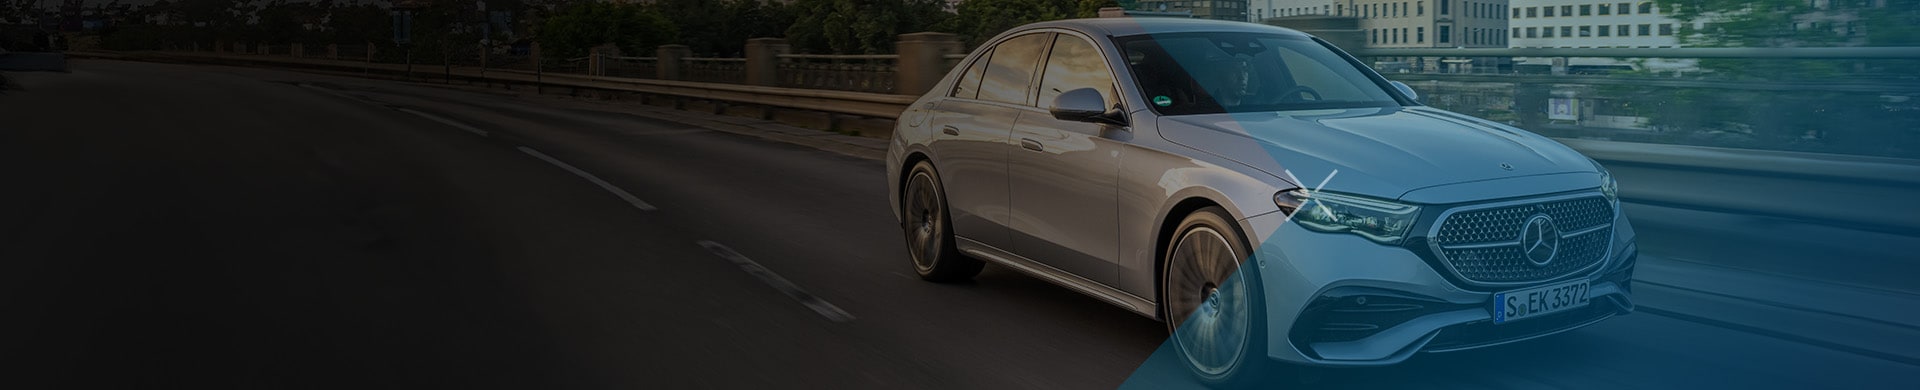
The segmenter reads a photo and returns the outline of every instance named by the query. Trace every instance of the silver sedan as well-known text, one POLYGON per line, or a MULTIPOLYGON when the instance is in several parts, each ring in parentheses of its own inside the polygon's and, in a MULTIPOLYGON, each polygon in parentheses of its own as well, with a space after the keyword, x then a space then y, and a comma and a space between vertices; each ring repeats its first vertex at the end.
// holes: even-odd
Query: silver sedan
POLYGON ((1275 361, 1314 365, 1381 365, 1397 363, 1416 353, 1461 350, 1539 337, 1584 326, 1633 310, 1629 287, 1636 254, 1633 231, 1619 209, 1615 182, 1601 165, 1549 138, 1485 120, 1420 105, 1412 88, 1384 78, 1327 42, 1296 31, 1249 23, 1163 18, 1114 18, 1047 22, 1018 27, 985 42, 900 118, 888 153, 889 191, 917 273, 929 281, 956 281, 973 277, 987 262, 1021 271, 1166 323, 1176 350, 1198 378, 1217 384, 1245 380, 1275 361))

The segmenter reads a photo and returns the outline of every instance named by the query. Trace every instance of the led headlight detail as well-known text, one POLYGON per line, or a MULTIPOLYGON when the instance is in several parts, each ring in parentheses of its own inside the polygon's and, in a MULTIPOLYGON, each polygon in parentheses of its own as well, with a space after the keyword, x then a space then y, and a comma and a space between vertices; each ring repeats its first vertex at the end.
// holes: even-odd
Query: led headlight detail
POLYGON ((1618 192, 1618 184, 1609 171, 1604 168, 1599 168, 1602 183, 1600 188, 1603 195, 1610 203, 1618 205, 1619 201, 1618 192))
POLYGON ((1601 182, 1600 189, 1604 197, 1612 204, 1617 206, 1619 202, 1618 191, 1618 184, 1611 174, 1612 173, 1596 160, 1589 158, 1590 163, 1592 163, 1596 170, 1600 175, 1601 182))
POLYGON ((1417 218, 1419 207, 1370 198, 1323 192, 1309 192, 1295 188, 1275 195, 1275 202, 1284 210, 1298 207, 1290 219, 1309 229, 1322 232, 1355 234, 1383 244, 1397 244, 1402 240, 1417 218))

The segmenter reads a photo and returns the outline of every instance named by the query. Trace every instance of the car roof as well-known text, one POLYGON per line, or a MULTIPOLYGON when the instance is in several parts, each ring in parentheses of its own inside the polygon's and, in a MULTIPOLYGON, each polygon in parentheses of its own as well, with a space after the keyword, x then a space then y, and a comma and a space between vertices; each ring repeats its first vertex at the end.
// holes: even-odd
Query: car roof
POLYGON ((1199 32, 1239 32, 1275 34, 1306 37, 1310 35, 1295 30, 1257 23, 1187 18, 1161 17, 1118 17, 1114 18, 1091 18, 1060 20, 1028 24, 1015 29, 1019 31, 1041 28, 1062 28, 1100 35, 1119 37, 1136 35, 1199 32))

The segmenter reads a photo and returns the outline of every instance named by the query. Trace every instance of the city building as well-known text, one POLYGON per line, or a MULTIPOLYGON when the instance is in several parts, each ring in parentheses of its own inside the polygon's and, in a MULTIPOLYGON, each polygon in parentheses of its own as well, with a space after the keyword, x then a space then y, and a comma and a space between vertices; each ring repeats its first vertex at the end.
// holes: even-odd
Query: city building
POLYGON ((1507 47, 1507 0, 1472 1, 1466 0, 1251 0, 1250 21, 1266 21, 1270 19, 1303 16, 1355 17, 1364 35, 1363 43, 1366 48, 1442 48, 1448 47, 1493 48, 1507 47))
POLYGON ((1676 35, 1680 29, 1679 23, 1664 15, 1656 4, 1650 1, 1633 1, 1621 2, 1601 0, 1512 0, 1510 39, 1513 47, 1606 48, 1662 48, 1679 47, 1680 43, 1676 35))
MULTIPOLYGON (((1512 0, 1510 40, 1514 48, 1680 48, 1681 23, 1667 16, 1659 6, 1650 1, 1562 0, 1512 0)), ((1587 73, 1602 73, 1620 70, 1635 70, 1636 66, 1619 58, 1518 58, 1520 68, 1540 68, 1561 69, 1554 72, 1587 73)), ((1683 72, 1694 67, 1695 62, 1686 60, 1649 60, 1642 63, 1638 70, 1668 71, 1683 72)))
MULTIPOLYGON (((1321 35, 1341 35, 1340 45, 1373 49, 1416 48, 1503 48, 1509 45, 1507 0, 1251 0, 1252 10, 1248 20, 1304 30, 1321 30, 1327 26, 1350 25, 1358 34, 1349 38, 1340 31, 1312 31, 1321 35), (1339 19, 1350 19, 1352 23, 1338 23, 1339 19)), ((1511 62, 1501 58, 1413 58, 1374 57, 1365 59, 1381 72, 1444 72, 1495 71, 1508 67, 1511 62)))
POLYGON ((1250 0, 1138 0, 1135 5, 1135 10, 1158 12, 1190 12, 1194 18, 1240 21, 1249 21, 1248 5, 1250 0))

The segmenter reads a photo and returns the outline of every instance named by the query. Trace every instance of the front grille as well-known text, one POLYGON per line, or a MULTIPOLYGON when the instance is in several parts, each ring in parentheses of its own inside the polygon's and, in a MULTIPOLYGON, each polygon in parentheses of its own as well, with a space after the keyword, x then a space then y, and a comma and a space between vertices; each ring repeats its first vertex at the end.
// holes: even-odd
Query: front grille
POLYGON ((1543 281, 1587 269, 1606 258, 1611 237, 1614 209, 1612 204, 1601 196, 1502 204, 1493 206, 1479 206, 1451 213, 1435 228, 1431 239, 1436 255, 1460 278, 1470 283, 1484 285, 1501 285, 1543 281), (1536 215, 1547 215, 1560 233, 1558 249, 1550 262, 1535 265, 1523 252, 1521 235, 1524 225, 1536 215))

